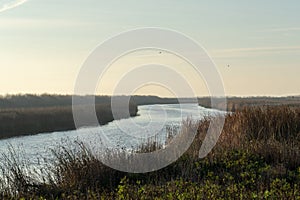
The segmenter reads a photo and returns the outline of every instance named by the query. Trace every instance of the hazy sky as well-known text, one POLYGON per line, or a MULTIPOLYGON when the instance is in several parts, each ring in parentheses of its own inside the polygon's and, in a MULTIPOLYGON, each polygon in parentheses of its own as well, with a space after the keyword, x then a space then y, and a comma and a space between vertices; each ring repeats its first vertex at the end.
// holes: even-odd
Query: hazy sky
MULTIPOLYGON (((170 0, 151 1, 141 0, 113 0, 109 1, 95 0, 17 0, 13 1, 5 0, 0 0, 0 94, 33 93, 53 93, 72 94, 77 75, 82 64, 93 49, 103 41, 123 31, 143 27, 159 27, 177 30, 194 39, 204 47, 214 60, 223 78, 226 94, 243 96, 256 95, 289 95, 300 94, 300 0, 257 0, 247 1, 235 0, 225 1, 209 0, 205 1, 197 0, 192 1, 170 0)), ((170 95, 167 91, 161 88, 148 86, 139 90, 139 94, 157 94, 163 96, 170 95)), ((112 70, 100 92, 110 94, 110 84, 116 80, 118 71, 112 70)), ((142 58, 135 53, 122 60, 127 64, 131 62, 140 63, 142 58)), ((199 88, 197 88, 197 95, 207 95, 203 82, 199 81, 199 88)), ((186 75, 193 79, 193 72, 188 70, 190 66, 186 65, 186 75)), ((167 55, 164 59, 176 65, 175 59, 167 55)), ((159 61, 163 58, 157 56, 155 61, 159 61)), ((154 52, 143 52, 151 56, 154 52)), ((198 85, 196 80, 193 84, 198 85)))

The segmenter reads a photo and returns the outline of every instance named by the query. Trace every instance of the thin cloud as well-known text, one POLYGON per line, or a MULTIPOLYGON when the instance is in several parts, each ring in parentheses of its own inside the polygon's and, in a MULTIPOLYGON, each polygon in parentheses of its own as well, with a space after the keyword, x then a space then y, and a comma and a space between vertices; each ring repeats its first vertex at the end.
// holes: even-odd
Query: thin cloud
POLYGON ((251 55, 268 54, 277 52, 282 53, 280 52, 295 51, 300 51, 300 46, 283 46, 281 47, 263 47, 243 48, 237 48, 225 49, 215 50, 211 51, 211 53, 212 57, 219 58, 228 58, 239 57, 243 57, 251 55))
MULTIPOLYGON (((20 5, 21 5, 27 1, 28 0, 17 0, 13 1, 9 1, 1 5, 0 3, 0 13, 7 10, 14 8, 20 5)), ((1 4, 1 0, 0 2, 1 4)))
POLYGON ((238 48, 226 49, 218 50, 221 52, 249 52, 266 51, 278 51, 295 50, 300 50, 300 46, 282 46, 280 47, 262 47, 246 48, 238 48))
POLYGON ((257 31, 260 32, 287 32, 296 31, 300 31, 300 27, 285 27, 283 28, 274 28, 263 30, 257 31))
POLYGON ((77 20, 77 21, 66 20, 56 19, 45 19, 25 18, 0 18, 0 31, 3 30, 13 30, 18 31, 16 30, 41 29, 47 29, 72 27, 77 28, 85 28, 92 27, 94 24, 88 22, 82 21, 77 20))

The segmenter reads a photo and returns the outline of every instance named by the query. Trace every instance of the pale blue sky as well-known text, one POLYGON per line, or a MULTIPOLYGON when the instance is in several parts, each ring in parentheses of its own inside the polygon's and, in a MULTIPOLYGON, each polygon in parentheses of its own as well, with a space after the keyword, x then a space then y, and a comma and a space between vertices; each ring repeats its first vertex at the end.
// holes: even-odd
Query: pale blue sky
MULTIPOLYGON (((130 29, 142 27, 159 27, 173 29, 185 34, 195 40, 203 46, 213 58, 223 78, 225 89, 227 95, 287 95, 300 94, 300 0, 263 0, 243 1, 239 0, 223 1, 219 0, 195 1, 164 0, 158 1, 134 0, 105 1, 99 0, 29 0, 22 5, 0 12, 0 94, 31 93, 72 93, 77 74, 82 64, 89 54, 97 45, 111 36, 130 29)), ((0 4, 9 0, 0 0, 0 4)), ((160 96, 164 94, 157 92, 160 96)))

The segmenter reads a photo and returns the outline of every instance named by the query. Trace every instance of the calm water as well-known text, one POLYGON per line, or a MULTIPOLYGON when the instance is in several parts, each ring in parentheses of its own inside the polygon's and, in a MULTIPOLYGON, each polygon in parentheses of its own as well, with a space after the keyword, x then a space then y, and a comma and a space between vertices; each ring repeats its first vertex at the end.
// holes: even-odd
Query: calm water
POLYGON ((10 144, 18 153, 18 151, 22 153, 25 159, 27 159, 34 165, 40 162, 41 158, 51 158, 51 153, 50 149, 53 149, 59 145, 67 145, 76 140, 82 141, 94 150, 105 147, 106 148, 135 148, 143 142, 147 141, 148 137, 154 137, 158 140, 163 141, 165 137, 168 127, 178 130, 181 126, 182 120, 189 118, 193 120, 198 120, 208 115, 214 115, 221 112, 215 110, 207 109, 194 104, 167 104, 163 105, 151 105, 139 106, 139 116, 127 119, 117 120, 102 126, 90 128, 82 128, 77 130, 60 132, 46 133, 31 136, 27 136, 0 140, 0 153, 6 153, 10 144))

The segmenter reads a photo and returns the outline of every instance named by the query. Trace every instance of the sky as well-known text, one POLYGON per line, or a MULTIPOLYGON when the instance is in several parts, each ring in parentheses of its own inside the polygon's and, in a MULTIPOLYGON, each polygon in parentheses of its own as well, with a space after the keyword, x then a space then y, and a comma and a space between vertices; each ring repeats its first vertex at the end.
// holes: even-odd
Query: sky
MULTIPOLYGON (((0 0, 0 95, 26 93, 39 94, 44 93, 73 94, 77 76, 83 64, 93 50, 104 41, 119 33, 133 29, 145 27, 158 27, 175 30, 192 38, 206 50, 216 65, 224 84, 225 94, 229 96, 275 96, 300 95, 300 0, 255 0, 249 1, 233 0, 229 1, 213 0, 189 0, 185 1, 173 0, 148 1, 144 0, 113 0, 109 1, 97 0, 0 0)), ((206 96, 210 94, 204 79, 195 75, 189 64, 169 53, 164 52, 159 56, 156 51, 143 51, 136 53, 131 53, 121 58, 112 64, 111 68, 99 83, 97 94, 113 94, 114 85, 123 77, 119 69, 149 62, 156 62, 165 63, 181 70, 192 86, 197 96, 206 96)), ((172 91, 163 85, 145 85, 136 89, 135 94, 147 94, 163 96, 173 96, 172 91)), ((155 76, 155 74, 145 74, 145 76, 155 76)))

